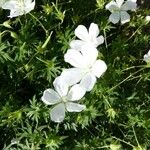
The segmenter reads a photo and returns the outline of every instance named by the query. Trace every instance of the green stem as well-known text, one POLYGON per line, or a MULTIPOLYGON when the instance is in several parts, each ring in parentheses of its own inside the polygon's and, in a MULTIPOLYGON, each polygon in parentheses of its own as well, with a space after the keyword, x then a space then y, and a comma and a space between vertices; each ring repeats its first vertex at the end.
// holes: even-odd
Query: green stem
POLYGON ((48 31, 41 22, 38 18, 33 15, 34 14, 28 13, 38 22, 45 32, 46 36, 48 35, 48 31))
POLYGON ((128 145, 134 148, 135 146, 131 144, 130 143, 120 139, 116 137, 112 137, 115 139, 128 145))

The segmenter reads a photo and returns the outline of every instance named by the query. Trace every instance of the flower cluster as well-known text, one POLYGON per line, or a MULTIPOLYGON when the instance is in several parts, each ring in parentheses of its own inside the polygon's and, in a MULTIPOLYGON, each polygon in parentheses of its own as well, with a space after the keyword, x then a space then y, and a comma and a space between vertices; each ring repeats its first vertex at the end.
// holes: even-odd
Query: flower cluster
POLYGON ((62 72, 60 76, 55 79, 53 84, 55 89, 56 90, 50 89, 46 89, 43 94, 42 99, 43 102, 48 105, 56 105, 52 109, 50 113, 51 120, 55 122, 61 122, 64 120, 66 111, 71 112, 79 112, 85 109, 86 107, 87 106, 83 105, 76 103, 84 96, 87 91, 91 91, 95 84, 98 77, 99 78, 106 71, 107 67, 107 66, 103 60, 97 59, 98 55, 98 51, 96 47, 103 43, 105 41, 104 40, 103 36, 98 36, 99 34, 99 29, 97 24, 91 23, 91 24, 88 31, 85 26, 81 25, 78 26, 75 30, 75 35, 80 39, 71 41, 70 46, 71 47, 64 56, 64 60, 72 66, 74 67, 67 69, 66 69, 62 72))
POLYGON ((29 13, 30 11, 34 9, 35 5, 35 0, 9 0, 5 2, 3 0, 0 2, 0 6, 4 9, 6 9, 10 10, 10 15, 8 17, 12 18, 15 17, 25 14, 29 13))
POLYGON ((119 22, 120 20, 122 24, 123 24, 130 21, 130 15, 126 12, 129 10, 135 10, 137 6, 136 1, 137 0, 126 0, 128 1, 120 0, 113 1, 115 0, 112 1, 106 5, 106 9, 110 11, 112 13, 109 17, 109 21, 115 24, 119 22))
MULTIPOLYGON (((82 25, 79 25, 75 30, 75 34, 78 39, 72 40, 70 43, 70 48, 64 56, 64 61, 68 63, 73 67, 63 70, 60 76, 55 79, 53 83, 54 90, 50 88, 45 90, 41 99, 45 104, 50 105, 56 105, 52 109, 50 113, 51 120, 55 122, 61 122, 64 120, 66 111, 71 112, 79 112, 85 109, 87 107, 78 103, 84 96, 86 92, 88 92, 92 90, 98 78, 102 76, 107 69, 107 65, 103 60, 97 59, 98 53, 97 47, 103 43, 104 43, 104 38, 101 34, 99 37, 99 29, 97 24, 91 22, 89 29, 82 25)), ((112 13, 109 18, 109 21, 115 24, 119 22, 120 20, 122 24, 130 21, 130 17, 127 11, 130 10, 135 10, 137 6, 136 0, 114 0, 106 5, 106 9, 112 13)), ((35 5, 35 0, 9 0, 5 2, 2 0, 0 3, 0 7, 10 10, 10 14, 8 17, 12 18, 29 13, 30 11, 34 9, 35 5)), ((150 51, 148 54, 144 56, 144 60, 149 63, 150 59, 150 51)))

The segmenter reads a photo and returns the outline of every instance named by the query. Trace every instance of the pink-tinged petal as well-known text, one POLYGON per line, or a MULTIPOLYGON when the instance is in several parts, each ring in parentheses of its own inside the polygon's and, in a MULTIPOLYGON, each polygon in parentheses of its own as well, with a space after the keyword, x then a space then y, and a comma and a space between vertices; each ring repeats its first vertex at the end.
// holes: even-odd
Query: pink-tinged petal
POLYGON ((67 102, 69 103, 66 103, 66 108, 68 112, 80 112, 85 109, 86 109, 86 106, 84 105, 79 104, 71 102, 67 102))
POLYGON ((61 76, 66 84, 68 84, 68 86, 72 86, 72 85, 76 84, 81 80, 85 73, 83 70, 84 69, 76 68, 71 68, 69 69, 65 69, 61 74, 61 76))
POLYGON ((79 51, 73 49, 69 49, 71 50, 68 50, 64 57, 66 63, 67 62, 70 64, 74 67, 80 68, 84 68, 86 65, 86 63, 82 55, 79 51))
POLYGON ((79 25, 75 30, 75 35, 80 39, 84 41, 89 41, 89 35, 87 30, 85 26, 81 25, 79 25))
POLYGON ((87 91, 91 91, 93 88, 96 82, 96 76, 95 75, 91 73, 87 73, 82 79, 79 85, 87 91))
POLYGON ((91 38, 91 39, 95 39, 99 34, 99 29, 97 24, 93 23, 91 23, 89 29, 89 34, 91 38))
POLYGON ((102 35, 96 38, 96 45, 95 43, 96 47, 104 43, 104 37, 102 35))
POLYGON ((82 47, 83 46, 87 43, 81 40, 74 40, 70 42, 70 47, 75 50, 80 51, 82 47))
POLYGON ((94 64, 92 68, 92 72, 95 76, 99 78, 107 69, 107 66, 105 62, 101 60, 97 60, 94 64))
POLYGON ((125 11, 131 10, 135 10, 137 7, 137 6, 136 2, 132 0, 130 0, 126 1, 122 6, 121 9, 125 11))
POLYGON ((67 96, 67 99, 70 101, 77 101, 81 99, 82 97, 83 99, 84 94, 85 96, 86 90, 83 88, 78 84, 77 84, 73 86, 72 86, 67 96))
POLYGON ((120 8, 124 2, 124 0, 116 0, 116 2, 119 7, 120 8))
POLYGON ((130 15, 125 11, 121 11, 121 23, 123 24, 130 21, 130 15))
POLYGON ((106 5, 105 8, 111 12, 113 12, 119 9, 119 8, 116 2, 112 1, 106 5))
POLYGON ((109 17, 109 21, 115 24, 119 22, 120 18, 120 12, 113 12, 109 17))
POLYGON ((83 46, 81 50, 82 56, 83 54, 83 58, 86 63, 85 67, 86 65, 86 68, 91 67, 96 60, 98 55, 98 52, 96 48, 90 45, 85 45, 87 46, 83 46))
POLYGON ((59 123, 63 121, 65 117, 65 105, 62 103, 61 103, 57 105, 50 111, 50 116, 52 121, 59 123))
POLYGON ((53 83, 54 86, 56 91, 58 92, 61 97, 63 97, 67 95, 68 91, 68 87, 69 87, 67 83, 65 82, 61 76, 60 76, 56 78, 53 83))
POLYGON ((57 103, 61 101, 60 98, 60 97, 57 92, 56 92, 52 89, 46 89, 43 94, 42 98, 41 98, 44 103, 48 105, 52 105, 57 103))

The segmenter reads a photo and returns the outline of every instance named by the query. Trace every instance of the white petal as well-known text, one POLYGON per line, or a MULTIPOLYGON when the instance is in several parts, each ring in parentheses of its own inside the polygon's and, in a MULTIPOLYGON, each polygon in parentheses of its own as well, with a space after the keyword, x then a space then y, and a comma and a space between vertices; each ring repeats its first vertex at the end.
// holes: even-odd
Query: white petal
POLYGON ((150 62, 150 55, 149 57, 146 53, 146 55, 144 55, 144 59, 142 59, 146 62, 150 62))
POLYGON ((67 99, 70 101, 75 101, 79 100, 85 95, 86 91, 84 88, 82 88, 79 84, 75 84, 77 85, 72 86, 67 96, 67 99))
POLYGON ((89 34, 91 38, 91 39, 96 38, 99 34, 99 29, 97 24, 93 23, 91 23, 89 29, 89 34))
POLYGON ((125 11, 121 11, 121 23, 123 24, 130 21, 130 15, 125 11))
POLYGON ((107 66, 105 62, 101 60, 97 60, 93 66, 92 69, 93 74, 97 77, 99 78, 107 69, 107 66))
POLYGON ((97 40, 96 44, 96 47, 104 43, 104 37, 103 36, 99 36, 98 38, 97 36, 96 42, 97 40))
POLYGON ((31 1, 27 1, 29 2, 24 4, 26 4, 25 10, 25 14, 30 12, 30 11, 34 9, 35 5, 35 0, 32 2, 32 0, 29 0, 31 1))
POLYGON ((56 91, 58 92, 61 97, 63 97, 67 95, 68 91, 68 84, 63 80, 64 79, 60 76, 56 78, 53 83, 54 86, 56 91))
POLYGON ((50 114, 51 120, 58 123, 63 121, 65 117, 65 105, 62 103, 61 103, 57 105, 50 111, 50 114))
POLYGON ((43 94, 42 98, 41 98, 44 103, 48 105, 52 105, 57 103, 60 102, 60 97, 57 92, 56 92, 52 89, 46 89, 43 94))
POLYGON ((13 10, 11 9, 16 9, 17 6, 15 1, 6 1, 8 2, 4 2, 2 6, 3 9, 8 9, 13 10))
POLYGON ((19 11, 21 10, 12 10, 11 9, 10 14, 8 17, 12 18, 15 17, 25 14, 22 12, 19 11))
POLYGON ((89 41, 89 35, 87 30, 85 26, 81 25, 79 25, 75 30, 75 35, 80 39, 84 41, 89 41))
POLYGON ((82 78, 85 73, 83 69, 77 68, 69 68, 71 69, 67 69, 62 72, 61 75, 64 80, 65 83, 69 85, 67 86, 71 86, 79 82, 82 78))
POLYGON ((64 56, 65 62, 67 62, 73 66, 78 68, 82 68, 86 66, 86 62, 85 62, 83 57, 81 53, 78 51, 73 49, 69 49, 65 55, 64 56))
POLYGON ((115 24, 119 22, 120 18, 120 12, 113 12, 109 17, 109 21, 115 24))
POLYGON ((70 42, 70 47, 73 49, 80 51, 82 47, 83 46, 87 43, 81 40, 74 40, 70 42))
POLYGON ((131 1, 133 0, 129 0, 125 2, 126 3, 122 5, 121 9, 126 11, 129 10, 135 10, 137 6, 136 2, 131 1))
POLYGON ((113 12, 117 10, 119 10, 119 8, 116 2, 112 1, 106 5, 105 8, 111 12, 113 12))
POLYGON ((92 46, 88 45, 86 45, 82 47, 81 52, 83 56, 83 60, 84 59, 86 66, 85 64, 86 68, 91 67, 96 60, 98 55, 98 53, 97 49, 92 46))
POLYGON ((82 79, 79 85, 87 91, 91 91, 94 86, 96 82, 96 76, 95 75, 91 73, 87 73, 82 79))
POLYGON ((84 105, 79 104, 75 103, 70 102, 66 103, 66 108, 68 112, 80 112, 86 108, 86 106, 84 105))
POLYGON ((142 59, 148 63, 150 62, 150 49, 147 54, 144 55, 144 59, 142 59))
POLYGON ((124 2, 124 0, 116 0, 116 4, 117 3, 120 8, 121 6, 124 2))

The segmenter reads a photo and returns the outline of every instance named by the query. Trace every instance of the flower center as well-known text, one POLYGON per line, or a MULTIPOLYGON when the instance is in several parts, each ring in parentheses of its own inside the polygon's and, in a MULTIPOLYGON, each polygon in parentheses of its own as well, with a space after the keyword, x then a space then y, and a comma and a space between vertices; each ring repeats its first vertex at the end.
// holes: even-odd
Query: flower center
POLYGON ((66 103, 68 101, 66 97, 65 96, 61 98, 64 103, 66 103))

